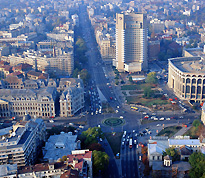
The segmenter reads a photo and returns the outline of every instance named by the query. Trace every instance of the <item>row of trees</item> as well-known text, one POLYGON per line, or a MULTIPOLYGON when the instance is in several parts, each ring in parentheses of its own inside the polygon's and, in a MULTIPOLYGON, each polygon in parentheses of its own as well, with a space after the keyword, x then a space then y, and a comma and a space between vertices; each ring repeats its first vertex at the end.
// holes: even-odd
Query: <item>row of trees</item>
POLYGON ((107 167, 109 163, 109 156, 105 153, 103 148, 101 144, 98 143, 98 142, 100 138, 104 139, 104 135, 101 130, 102 129, 98 127, 95 127, 91 128, 87 128, 89 129, 83 132, 82 133, 79 138, 81 141, 81 147, 84 149, 88 149, 91 151, 93 151, 93 171, 94 175, 96 175, 100 172, 103 172, 107 167))
POLYGON ((85 85, 87 84, 90 78, 89 71, 88 73, 87 69, 83 68, 88 61, 87 56, 86 58, 87 47, 85 42, 81 36, 83 36, 82 35, 79 28, 78 30, 77 26, 75 30, 77 35, 75 38, 75 44, 74 48, 75 54, 75 65, 74 63, 75 68, 73 73, 73 77, 76 78, 80 75, 80 77, 83 81, 85 85))
POLYGON ((154 91, 153 91, 151 86, 154 85, 156 85, 158 82, 158 78, 157 80, 156 74, 155 72, 151 72, 147 74, 147 77, 145 81, 148 85, 149 83, 149 86, 146 86, 144 89, 144 93, 143 91, 144 96, 142 97, 146 98, 149 98, 153 96, 154 96, 154 91))

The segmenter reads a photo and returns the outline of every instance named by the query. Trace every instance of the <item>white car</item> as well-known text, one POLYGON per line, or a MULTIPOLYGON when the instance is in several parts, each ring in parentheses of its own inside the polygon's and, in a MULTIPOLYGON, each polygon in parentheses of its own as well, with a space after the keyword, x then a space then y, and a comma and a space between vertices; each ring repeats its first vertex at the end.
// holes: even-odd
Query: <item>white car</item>
POLYGON ((93 112, 91 112, 91 115, 93 115, 93 112))
POLYGON ((158 120, 158 118, 156 117, 154 117, 154 120, 158 120))
POLYGON ((166 120, 170 120, 170 118, 166 118, 166 120))
POLYGON ((49 120, 50 123, 54 123, 54 120, 49 120))
POLYGON ((84 126, 80 125, 79 128, 84 128, 84 126))
POLYGON ((148 113, 144 112, 143 111, 143 115, 146 115, 148 113))
POLYGON ((163 126, 160 124, 155 125, 158 127, 163 126))
POLYGON ((154 120, 155 116, 153 116, 152 115, 151 120, 154 120))
POLYGON ((120 116, 120 119, 123 119, 123 116, 120 116))
POLYGON ((122 145, 124 145, 124 141, 123 140, 122 145))
POLYGON ((116 107, 119 109, 119 106, 116 107))
POLYGON ((118 110, 116 110, 116 113, 118 113, 118 110))
POLYGON ((136 130, 133 130, 133 134, 135 131, 136 130))
POLYGON ((164 120, 163 116, 162 118, 158 119, 160 120, 164 120))
POLYGON ((135 139, 134 142, 135 146, 137 142, 135 139))
POLYGON ((103 141, 101 137, 100 140, 101 143, 103 141))

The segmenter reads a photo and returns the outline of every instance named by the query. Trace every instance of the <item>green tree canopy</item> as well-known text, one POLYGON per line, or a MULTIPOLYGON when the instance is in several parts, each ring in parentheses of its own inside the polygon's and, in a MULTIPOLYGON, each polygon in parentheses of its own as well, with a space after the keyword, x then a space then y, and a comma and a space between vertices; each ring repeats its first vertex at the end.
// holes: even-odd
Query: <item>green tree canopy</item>
POLYGON ((180 155, 179 151, 174 148, 175 147, 169 147, 171 148, 167 148, 165 151, 164 153, 163 151, 163 156, 164 156, 168 155, 172 157, 172 161, 174 162, 175 161, 179 161, 180 159, 180 155))
POLYGON ((145 81, 146 83, 155 84, 156 84, 158 80, 157 81, 156 73, 154 72, 150 72, 147 76, 146 80, 145 81))
POLYGON ((104 135, 101 130, 102 129, 98 127, 95 127, 91 128, 87 128, 89 129, 81 133, 83 134, 80 135, 80 139, 82 144, 81 146, 84 148, 88 148, 89 146, 90 145, 94 143, 97 143, 98 142, 98 138, 100 138, 104 139, 104 135))
POLYGON ((93 171, 95 175, 99 173, 99 170, 104 171, 107 167, 109 163, 109 156, 104 152, 94 150, 92 153, 93 157, 93 171))
POLYGON ((190 154, 189 161, 189 162, 192 168, 191 169, 189 173, 189 176, 192 178, 202 178, 202 177, 204 178, 205 176, 205 158, 204 154, 203 154, 200 152, 194 152, 191 156, 190 154))
POLYGON ((154 94, 154 92, 149 85, 148 87, 145 87, 144 89, 144 93, 143 91, 144 96, 142 97, 149 98, 154 94))
POLYGON ((132 84, 133 80, 131 75, 129 78, 129 82, 131 82, 132 84))
POLYGON ((90 77, 89 73, 88 73, 87 69, 82 69, 79 73, 81 79, 82 79, 84 83, 85 85, 88 81, 90 77))
POLYGON ((197 119, 193 121, 193 126, 197 128, 201 125, 201 121, 197 119))

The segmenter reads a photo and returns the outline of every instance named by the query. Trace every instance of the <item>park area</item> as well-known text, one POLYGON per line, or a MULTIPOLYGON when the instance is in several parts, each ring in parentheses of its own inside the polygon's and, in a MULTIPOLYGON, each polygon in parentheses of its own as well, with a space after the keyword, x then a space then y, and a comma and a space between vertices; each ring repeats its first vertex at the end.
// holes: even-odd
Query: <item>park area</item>
POLYGON ((114 154, 115 155, 118 153, 120 153, 121 141, 121 140, 123 133, 121 132, 116 132, 114 136, 113 133, 104 133, 105 136, 111 147, 114 154))
POLYGON ((169 126, 171 127, 166 127, 160 131, 157 135, 158 136, 166 136, 170 138, 171 137, 176 133, 183 127, 179 126, 169 126))

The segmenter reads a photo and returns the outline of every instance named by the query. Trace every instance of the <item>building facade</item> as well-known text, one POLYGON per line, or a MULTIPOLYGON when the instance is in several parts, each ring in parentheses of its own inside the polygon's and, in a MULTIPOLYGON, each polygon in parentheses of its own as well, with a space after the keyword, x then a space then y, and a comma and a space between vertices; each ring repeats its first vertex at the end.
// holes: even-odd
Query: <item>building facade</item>
POLYGON ((132 13, 125 13, 117 14, 116 17, 116 66, 119 71, 136 72, 140 72, 147 69, 147 18, 145 14, 136 13, 130 12, 132 13))
POLYGON ((1 89, 0 94, 0 117, 22 117, 27 113, 32 116, 41 117, 45 117, 49 118, 50 117, 55 116, 55 103, 57 95, 57 91, 55 87, 45 87, 47 88, 42 88, 38 90, 24 89, 1 89))
POLYGON ((42 142, 44 142, 46 138, 46 128, 44 123, 43 120, 39 119, 35 119, 29 120, 29 116, 27 115, 26 115, 21 123, 17 122, 15 125, 0 130, 1 135, 0 138, 0 164, 17 164, 17 166, 23 166, 27 165, 34 164, 36 160, 41 146, 42 146, 42 142))
POLYGON ((191 103, 198 102, 196 103, 201 103, 205 101, 205 71, 204 67, 205 63, 204 59, 200 57, 183 57, 181 58, 175 58, 169 59, 169 65, 168 84, 169 88, 173 89, 173 90, 177 96, 181 99, 190 101, 191 103))
MULTIPOLYGON (((67 88, 65 88, 60 97, 60 115, 61 117, 65 117, 72 116, 79 111, 84 108, 84 90, 82 80, 78 79, 73 79, 69 81, 67 81, 67 83, 69 82, 69 84, 67 88)), ((59 85, 59 89, 67 85, 66 84, 62 85, 63 84, 59 85)), ((63 82, 62 80, 61 82, 63 82)))

